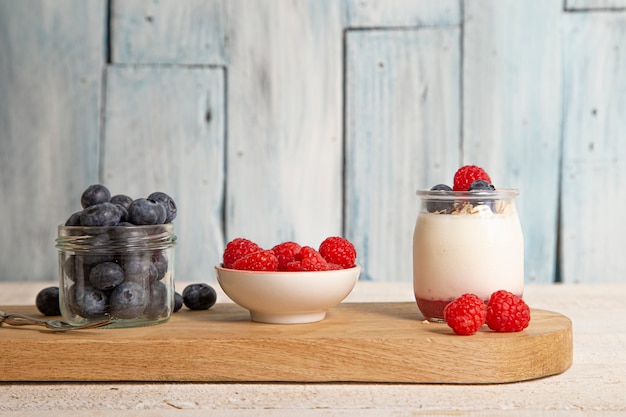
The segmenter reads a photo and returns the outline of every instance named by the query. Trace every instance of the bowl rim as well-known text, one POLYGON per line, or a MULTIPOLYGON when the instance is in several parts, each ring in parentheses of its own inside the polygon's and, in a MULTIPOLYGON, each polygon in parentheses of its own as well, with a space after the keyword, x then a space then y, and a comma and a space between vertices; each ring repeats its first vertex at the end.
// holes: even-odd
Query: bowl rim
POLYGON ((315 274, 329 274, 336 273, 344 271, 354 271, 361 268, 361 264, 356 264, 352 267, 332 270, 318 271, 259 271, 241 270, 223 267, 223 262, 214 266, 215 270, 219 270, 229 272, 239 273, 247 275, 271 275, 279 274, 283 275, 292 274, 301 275, 314 273, 315 274))

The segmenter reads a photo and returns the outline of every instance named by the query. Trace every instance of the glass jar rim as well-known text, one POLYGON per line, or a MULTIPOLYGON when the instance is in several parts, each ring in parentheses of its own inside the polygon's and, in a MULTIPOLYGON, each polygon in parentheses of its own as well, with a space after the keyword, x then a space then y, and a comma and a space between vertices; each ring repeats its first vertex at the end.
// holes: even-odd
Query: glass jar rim
POLYGON ((484 199, 487 197, 498 200, 505 199, 511 199, 519 195, 520 193, 518 189, 508 189, 504 188, 491 191, 455 191, 437 190, 421 189, 416 191, 416 195, 424 199, 451 200, 456 200, 460 198, 467 199, 484 199))
POLYGON ((148 225, 98 226, 69 226, 59 225, 56 246, 60 250, 71 250, 83 252, 98 251, 132 250, 165 249, 175 245, 177 238, 174 232, 174 227, 172 223, 148 225))
POLYGON ((136 225, 132 224, 126 225, 104 226, 84 226, 80 225, 74 226, 70 226, 62 224, 57 225, 58 231, 65 230, 70 230, 77 231, 82 229, 89 230, 93 231, 102 229, 103 230, 114 230, 118 229, 137 230, 147 230, 150 228, 160 227, 173 231, 174 226, 172 222, 168 223, 157 224, 147 225, 136 225))

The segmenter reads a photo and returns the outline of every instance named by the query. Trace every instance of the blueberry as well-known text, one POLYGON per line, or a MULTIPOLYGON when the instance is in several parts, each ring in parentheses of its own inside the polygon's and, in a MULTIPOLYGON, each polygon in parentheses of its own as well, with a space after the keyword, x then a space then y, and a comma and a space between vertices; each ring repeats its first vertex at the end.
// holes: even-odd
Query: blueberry
POLYGON ((39 311, 46 316, 57 316, 61 315, 59 300, 59 287, 53 286, 42 289, 37 295, 36 298, 36 306, 39 311))
POLYGON ((126 281, 134 282, 146 286, 151 282, 157 280, 159 272, 156 266, 152 261, 150 255, 142 253, 137 253, 133 254, 129 254, 124 256, 122 260, 122 264, 124 271, 126 281))
POLYGON ((495 187, 487 181, 483 180, 477 180, 473 182, 470 184, 468 191, 495 191, 495 187))
POLYGON ((126 195, 119 194, 112 197, 111 198, 110 202, 118 206, 122 213, 120 223, 127 222, 128 218, 128 209, 133 200, 132 198, 126 195))
POLYGON ((115 260, 115 256, 107 253, 108 254, 96 254, 80 255, 76 255, 76 263, 91 267, 92 266, 105 262, 111 262, 115 260))
POLYGON ((75 268, 76 268, 75 263, 75 256, 67 256, 63 261, 63 269, 64 277, 72 281, 75 281, 75 277, 76 273, 75 268))
MULTIPOLYGON (((432 213, 433 212, 445 212, 450 209, 453 205, 453 201, 448 199, 436 199, 433 195, 429 195, 427 203, 427 211, 432 213)), ((429 189, 432 191, 436 191, 443 196, 444 196, 453 191, 451 187, 447 185, 443 184, 438 184, 429 189)))
POLYGON ((174 297, 174 307, 173 312, 177 312, 182 308, 183 304, 183 298, 181 294, 177 292, 175 292, 174 297))
POLYGON ((132 202, 128 209, 128 221, 136 225, 148 225, 161 224, 165 222, 166 216, 167 214, 163 205, 154 201, 143 198, 139 198, 132 202))
POLYGON ((173 199, 168 195, 162 192, 155 192, 146 197, 150 200, 157 202, 163 206, 166 212, 166 220, 162 223, 169 223, 173 221, 177 214, 177 208, 175 203, 173 199))
POLYGON ((119 264, 112 262, 104 262, 94 266, 90 271, 89 280, 90 282, 95 288, 103 290, 111 290, 124 281, 124 272, 122 268, 119 264))
POLYGON ((110 201, 111 203, 120 205, 127 209, 128 209, 133 200, 132 198, 126 195, 120 194, 119 194, 112 197, 111 197, 110 201))
POLYGON ((125 222, 128 220, 128 212, 126 207, 120 204, 115 204, 120 212, 120 223, 125 222))
MULTIPOLYGON (((487 181, 483 180, 477 180, 472 182, 468 190, 471 192, 482 192, 480 195, 495 191, 495 187, 487 181)), ((496 210, 495 200, 486 198, 487 199, 481 200, 476 202, 477 205, 486 205, 490 208, 492 212, 495 212, 496 210)))
POLYGON ((207 310, 215 304, 217 297, 216 291, 206 283, 189 284, 183 291, 182 295, 184 304, 191 310, 207 310))
POLYGON ((79 226, 81 225, 80 221, 80 217, 82 213, 82 211, 78 211, 78 212, 73 213, 66 221, 64 225, 67 226, 79 226))
POLYGON ((149 294, 149 302, 145 310, 144 309, 144 314, 149 318, 157 318, 162 316, 166 313, 168 306, 168 293, 166 285, 160 281, 156 281, 151 284, 149 294))
POLYGON ((93 318, 100 317, 106 314, 109 308, 109 297, 107 292, 89 286, 74 284, 69 290, 70 300, 69 304, 76 314, 85 318, 93 318))
POLYGON ((104 185, 96 184, 88 187, 83 193, 81 197, 81 204, 83 208, 86 208, 98 204, 110 201, 111 195, 108 189, 104 185))
POLYGON ((91 205, 83 210, 80 216, 80 221, 82 226, 115 226, 120 222, 122 213, 118 206, 109 202, 104 202, 99 204, 91 205))
POLYGON ((149 300, 148 294, 142 285, 134 282, 124 282, 116 287, 113 291, 110 298, 110 310, 111 316, 121 319, 131 319, 139 317, 145 310, 149 300))
POLYGON ((154 251, 151 258, 152 262, 155 266, 158 272, 157 275, 157 279, 160 280, 164 277, 168 269, 168 260, 164 251, 154 251))
POLYGON ((88 278, 90 273, 91 268, 93 264, 86 262, 86 259, 92 258, 89 256, 75 255, 73 256, 68 256, 65 260, 63 265, 65 276, 69 279, 74 282, 81 283, 88 282, 88 278))
POLYGON ((137 241, 149 236, 149 231, 144 227, 137 227, 133 224, 129 222, 120 222, 117 226, 132 226, 131 228, 127 227, 120 227, 109 229, 109 235, 112 240, 118 241, 126 243, 126 241, 130 240, 137 241))
POLYGON ((437 184, 431 188, 431 191, 453 191, 451 187, 445 184, 437 184))

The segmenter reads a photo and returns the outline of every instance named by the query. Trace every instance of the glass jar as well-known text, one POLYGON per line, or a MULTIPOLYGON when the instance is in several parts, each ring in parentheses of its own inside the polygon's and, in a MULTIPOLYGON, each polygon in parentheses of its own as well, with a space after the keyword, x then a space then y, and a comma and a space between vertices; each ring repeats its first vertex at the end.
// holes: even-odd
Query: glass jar
POLYGON ((106 327, 133 327, 157 324, 168 320, 173 310, 174 296, 174 246, 177 238, 173 233, 173 224, 166 224, 139 226, 115 226, 101 227, 59 226, 56 246, 59 252, 60 307, 64 321, 74 325, 80 325, 110 319, 111 323, 106 327))
POLYGON ((430 321, 443 321, 443 310, 448 303, 465 293, 473 293, 487 302, 493 292, 504 289, 522 297, 524 286, 524 246, 522 230, 515 204, 515 198, 520 192, 510 189, 493 191, 473 191, 465 192, 422 190, 416 191, 421 200, 421 208, 418 214, 413 236, 413 273, 415 299, 422 314, 430 321))

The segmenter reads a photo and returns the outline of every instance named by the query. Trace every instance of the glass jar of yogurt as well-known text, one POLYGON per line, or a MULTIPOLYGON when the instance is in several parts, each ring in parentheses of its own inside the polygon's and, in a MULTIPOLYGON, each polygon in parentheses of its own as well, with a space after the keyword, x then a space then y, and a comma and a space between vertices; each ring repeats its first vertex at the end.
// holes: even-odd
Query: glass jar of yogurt
POLYGON ((59 226, 56 244, 59 253, 60 307, 64 321, 74 325, 81 325, 110 319, 109 327, 131 327, 151 325, 167 321, 172 313, 174 296, 174 247, 176 240, 172 223, 164 224, 136 226, 59 226))
POLYGON ((512 189, 503 189, 495 191, 446 191, 418 190, 417 194, 421 200, 421 208, 415 225, 413 241, 413 265, 414 293, 418 307, 427 320, 442 321, 444 307, 451 301, 465 293, 474 293, 487 302, 493 292, 504 289, 522 297, 524 286, 524 244, 522 230, 515 204, 515 198, 520 192, 512 189))

